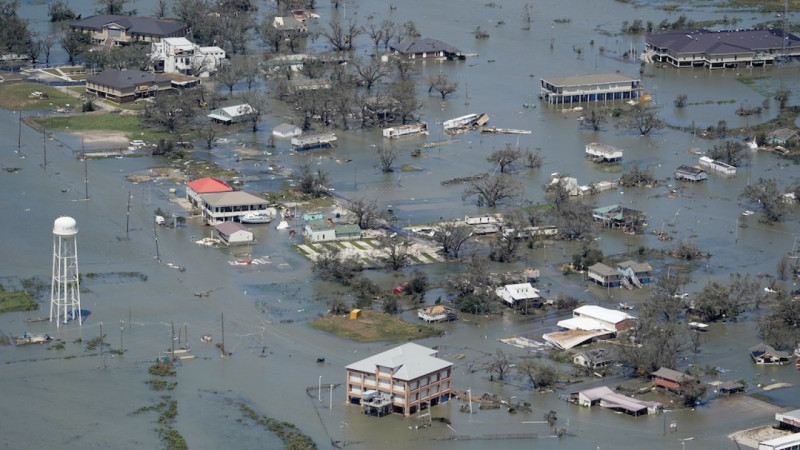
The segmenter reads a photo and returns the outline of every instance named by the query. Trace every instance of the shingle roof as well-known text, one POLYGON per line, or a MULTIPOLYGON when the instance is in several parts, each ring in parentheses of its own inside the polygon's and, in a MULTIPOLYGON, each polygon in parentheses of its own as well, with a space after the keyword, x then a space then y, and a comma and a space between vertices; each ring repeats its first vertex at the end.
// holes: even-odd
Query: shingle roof
POLYGON ((602 263, 597 263, 588 267, 588 270, 605 276, 619 275, 619 272, 615 269, 602 263))
POLYGON ((219 192, 228 192, 233 190, 230 186, 218 179, 210 177, 206 177, 187 182, 187 186, 191 188, 195 192, 199 194, 219 192))
POLYGON ((410 381, 430 373, 434 373, 451 366, 452 363, 436 357, 437 351, 414 343, 407 343, 400 346, 369 357, 346 366, 347 369, 363 372, 374 373, 377 366, 393 368, 394 372, 393 378, 399 380, 410 381))
POLYGON ((695 377, 669 368, 661 367, 650 375, 672 381, 681 382, 687 381, 691 381, 695 379, 695 377))
POLYGON ((128 70, 110 69, 88 78, 87 82, 118 89, 123 89, 141 85, 166 82, 171 81, 167 78, 157 74, 135 70, 128 70))
POLYGON ((114 23, 124 28, 128 34, 134 34, 156 36, 169 36, 185 30, 185 26, 173 19, 160 19, 151 17, 143 16, 109 15, 104 14, 89 17, 71 23, 69 27, 94 30, 98 31, 108 24, 114 23))
POLYGON ((735 53, 762 51, 783 48, 784 33, 789 47, 800 46, 800 38, 790 33, 785 33, 781 29, 774 29, 750 30, 737 30, 715 31, 703 29, 685 30, 649 35, 646 39, 649 44, 661 48, 665 48, 676 53, 705 53, 709 55, 721 55, 735 53))
POLYGON ((630 268, 635 272, 649 272, 653 270, 651 264, 644 262, 645 263, 636 262, 632 260, 627 260, 618 264, 618 267, 625 269, 630 268))
POLYGON ((392 49, 404 54, 434 53, 442 51, 448 54, 459 54, 460 50, 457 48, 440 40, 429 38, 419 38, 411 40, 406 39, 393 46, 392 49))

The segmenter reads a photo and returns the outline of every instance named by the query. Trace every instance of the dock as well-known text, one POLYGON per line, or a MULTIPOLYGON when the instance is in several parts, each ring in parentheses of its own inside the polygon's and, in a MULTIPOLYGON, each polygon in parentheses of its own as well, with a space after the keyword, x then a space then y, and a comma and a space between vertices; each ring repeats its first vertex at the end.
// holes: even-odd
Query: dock
POLYGON ((295 137, 291 139, 292 150, 301 151, 325 148, 330 148, 334 146, 337 140, 337 138, 333 132, 329 132, 327 133, 323 133, 305 136, 295 137))

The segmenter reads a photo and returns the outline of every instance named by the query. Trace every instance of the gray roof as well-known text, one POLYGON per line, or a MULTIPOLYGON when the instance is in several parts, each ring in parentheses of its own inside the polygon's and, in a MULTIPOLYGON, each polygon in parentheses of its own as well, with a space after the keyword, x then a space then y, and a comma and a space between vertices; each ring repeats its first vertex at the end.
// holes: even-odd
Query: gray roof
POLYGON ((686 165, 680 165, 676 170, 676 172, 682 172, 684 173, 698 175, 706 172, 706 171, 699 167, 686 165))
POLYGON ((602 263, 597 263, 587 268, 588 270, 599 274, 605 276, 619 275, 619 272, 617 270, 602 263))
POLYGON ((447 54, 452 54, 456 55, 462 53, 459 49, 451 45, 439 40, 430 38, 420 38, 412 40, 406 39, 390 47, 394 50, 403 54, 435 53, 443 51, 447 54))
POLYGON ((642 263, 631 260, 627 260, 618 264, 619 268, 626 269, 630 267, 633 271, 637 273, 642 272, 649 272, 653 270, 651 264, 644 262, 642 263))
POLYGON ((793 137, 797 134, 797 130, 786 128, 781 128, 773 131, 769 133, 768 138, 778 139, 786 141, 790 140, 793 137))
POLYGON ((258 204, 266 204, 268 200, 242 191, 231 191, 229 192, 220 192, 200 194, 200 197, 211 206, 240 206, 258 204))
POLYGON ((87 29, 99 31, 105 26, 109 24, 114 23, 124 28, 128 34, 132 34, 168 37, 177 33, 185 31, 185 26, 173 19, 160 19, 151 17, 143 16, 111 15, 96 15, 70 23, 70 27, 74 28, 87 29))
POLYGON ((542 79, 543 82, 548 83, 554 86, 564 87, 565 86, 575 86, 596 85, 640 81, 639 79, 622 73, 603 73, 599 74, 589 74, 557 77, 542 79))
POLYGON ((378 366, 394 369, 394 379, 399 380, 410 381, 431 373, 450 367, 452 363, 436 357, 437 351, 414 343, 407 343, 400 346, 369 357, 346 366, 347 369, 367 373, 375 373, 378 366))
POLYGON ((91 77, 87 78, 87 82, 119 89, 124 89, 140 85, 162 83, 171 81, 169 79, 158 74, 136 70, 129 70, 109 69, 91 77))
POLYGON ((661 367, 650 375, 661 378, 677 382, 691 381, 695 379, 693 376, 672 369, 661 367))
POLYGON ((715 31, 701 29, 674 31, 646 36, 647 44, 660 48, 664 48, 676 53, 704 53, 708 55, 720 55, 761 51, 782 48, 784 35, 787 39, 787 47, 795 47, 800 46, 800 38, 790 33, 785 33, 781 30, 773 28, 760 30, 737 30, 715 31))
POLYGON ((237 222, 230 221, 226 221, 215 226, 216 230, 225 235, 230 235, 238 231, 245 231, 248 229, 241 224, 237 222))

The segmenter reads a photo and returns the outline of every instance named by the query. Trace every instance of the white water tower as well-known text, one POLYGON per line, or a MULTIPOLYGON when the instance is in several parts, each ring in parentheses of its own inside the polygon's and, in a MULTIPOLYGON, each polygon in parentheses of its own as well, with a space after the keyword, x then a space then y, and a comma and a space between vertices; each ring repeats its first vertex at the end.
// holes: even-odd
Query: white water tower
POLYGON ((51 290, 50 321, 56 320, 57 328, 62 323, 66 323, 71 319, 77 319, 82 326, 80 299, 79 274, 77 252, 77 224, 74 218, 62 216, 54 220, 53 235, 53 258, 51 290))

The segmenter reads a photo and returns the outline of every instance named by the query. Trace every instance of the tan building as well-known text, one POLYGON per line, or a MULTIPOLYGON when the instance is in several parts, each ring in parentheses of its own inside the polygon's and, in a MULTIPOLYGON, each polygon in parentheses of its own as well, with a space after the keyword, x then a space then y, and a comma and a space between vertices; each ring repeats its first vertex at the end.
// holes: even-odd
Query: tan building
POLYGON ((159 42, 164 38, 185 36, 186 28, 183 24, 174 20, 142 16, 114 15, 100 14, 70 23, 70 29, 84 32, 88 34, 92 43, 101 45, 106 48, 129 45, 135 42, 159 42))
POLYGON ((413 343, 408 343, 351 364, 346 367, 347 399, 349 403, 361 405, 367 413, 374 413, 378 415, 394 412, 409 415, 447 401, 450 397, 452 386, 452 363, 436 357, 438 351, 413 343))

